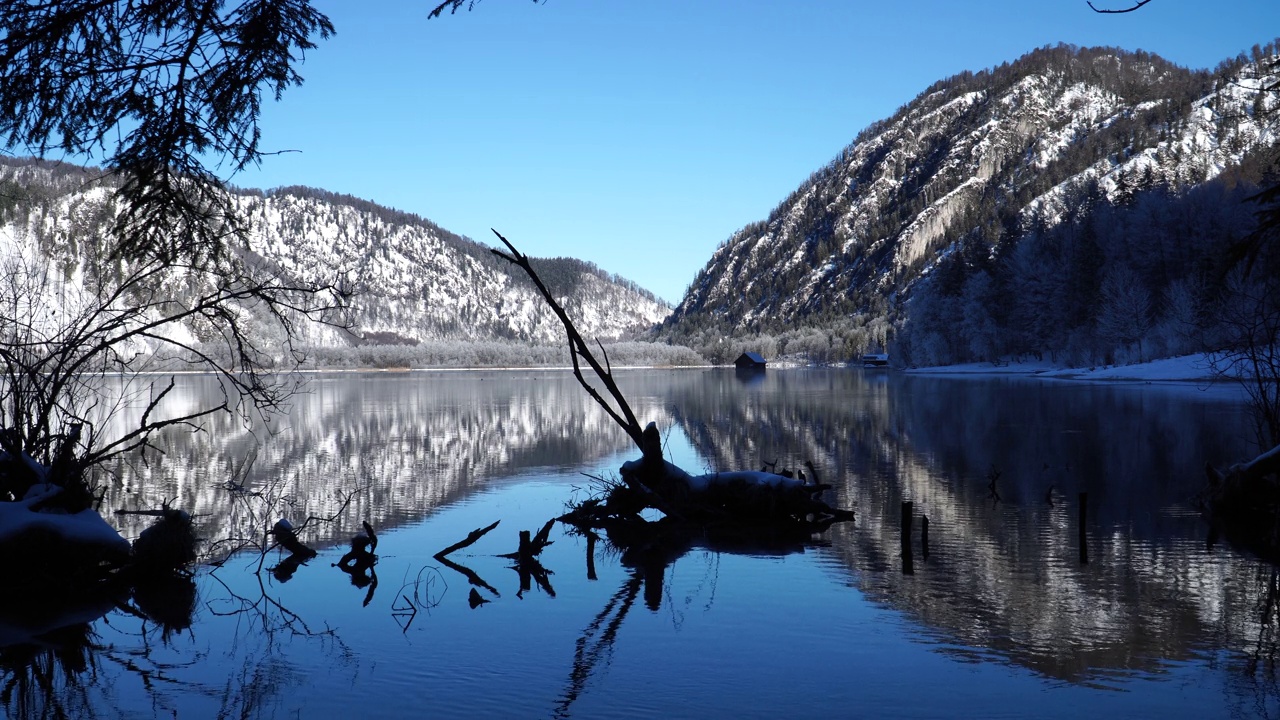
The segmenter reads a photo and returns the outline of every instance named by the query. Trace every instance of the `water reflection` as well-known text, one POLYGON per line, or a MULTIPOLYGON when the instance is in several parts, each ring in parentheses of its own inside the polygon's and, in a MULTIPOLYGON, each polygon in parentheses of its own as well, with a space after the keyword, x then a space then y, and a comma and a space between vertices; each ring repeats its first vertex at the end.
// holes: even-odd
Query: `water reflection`
MULTIPOLYGON (((544 578, 512 576, 500 554, 515 546, 515 528, 534 528, 561 509, 577 472, 614 466, 630 442, 564 373, 427 373, 324 376, 266 442, 235 422, 216 424, 202 435, 169 437, 162 460, 118 467, 107 507, 158 507, 164 498, 194 513, 212 538, 256 537, 262 523, 224 488, 228 478, 242 482, 246 493, 270 491, 296 518, 327 514, 341 501, 336 491, 368 486, 343 518, 305 539, 322 549, 319 558, 290 566, 276 553, 261 557, 263 573, 242 556, 190 586, 134 594, 127 614, 108 604, 54 625, 11 629, 40 616, 0 611, 0 685, 4 708, 15 716, 79 715, 87 707, 120 709, 116 714, 269 715, 320 707, 333 713, 529 716, 617 716, 651 709, 686 714, 767 714, 798 696, 832 711, 866 697, 870 715, 922 707, 884 683, 883 636, 908 633, 947 667, 998 668, 1001 677, 985 691, 998 698, 1020 677, 1050 678, 1030 692, 1124 687, 1156 677, 1216 678, 1229 711, 1274 710, 1279 581, 1275 570, 1223 547, 1205 548, 1205 529, 1192 505, 1202 464, 1248 456, 1249 429, 1234 397, 1214 393, 1005 380, 944 380, 852 371, 774 370, 745 383, 732 371, 633 372, 620 378, 640 417, 670 429, 671 454, 692 470, 804 466, 807 461, 834 487, 832 505, 856 507, 857 518, 815 538, 786 538, 770 546, 699 534, 641 548, 554 533, 544 578), (367 518, 384 540, 377 561, 340 573, 341 543, 367 518), (916 552, 911 575, 901 573, 900 512, 904 500, 914 503, 913 549, 920 551, 919 521, 929 518, 930 553, 916 552), (432 560, 429 553, 501 518, 502 538, 467 555, 432 560), (1078 493, 1089 496, 1089 564, 1077 560, 1078 493), (862 598, 900 625, 868 624, 862 598), (542 487, 501 481, 537 471, 542 487), (128 700, 109 688, 130 687, 128 700)), ((993 707, 968 695, 958 707, 972 715, 993 707)), ((188 377, 179 388, 188 396, 213 389, 188 377)), ((945 699, 922 714, 950 714, 945 699)))
POLYGON ((74 596, 60 593, 35 597, 20 588, 8 588, 0 603, 0 704, 11 718, 86 718, 100 715, 102 696, 112 690, 105 665, 111 665, 149 681, 145 667, 149 659, 146 649, 153 640, 163 645, 191 627, 196 603, 196 586, 189 577, 167 577, 146 579, 129 588, 120 583, 80 589, 74 596), (111 613, 132 617, 141 622, 137 637, 143 640, 141 652, 121 653, 102 643, 94 625, 111 613))
POLYGON ((644 582, 644 575, 638 571, 631 575, 609 599, 603 608, 590 622, 576 641, 573 661, 567 684, 554 709, 554 716, 558 718, 568 718, 573 704, 586 689, 588 684, 600 667, 602 661, 606 663, 613 651, 621 625, 631 610, 644 582))
MULTIPOLYGON (((237 418, 221 416, 210 421, 203 432, 174 431, 162 439, 163 459, 124 458, 113 468, 106 508, 157 508, 164 500, 197 516, 208 547, 223 548, 245 544, 276 519, 254 517, 254 505, 234 502, 236 496, 268 495, 295 519, 330 516, 358 489, 345 515, 390 528, 424 516, 436 508, 472 494, 489 482, 540 467, 573 468, 624 449, 630 442, 565 371, 470 373, 377 373, 316 376, 305 394, 295 397, 288 422, 246 428, 237 418)), ((217 379, 206 376, 188 376, 181 379, 166 409, 175 412, 221 392, 217 379)), ((660 421, 665 417, 642 383, 633 403, 637 411, 660 421)), ((347 530, 334 525, 321 525, 309 541, 322 545, 342 541, 347 530)), ((136 536, 144 522, 121 516, 116 521, 126 536, 136 536)))
MULTIPOLYGON (((639 599, 650 613, 659 613, 664 607, 675 613, 670 578, 674 578, 676 564, 688 564, 684 559, 697 550, 704 556, 735 555, 751 557, 783 557, 826 545, 825 541, 813 538, 789 525, 771 532, 766 529, 748 536, 741 533, 741 527, 723 528, 663 520, 643 529, 630 529, 623 525, 610 526, 601 553, 616 554, 621 566, 627 569, 626 577, 576 639, 569 679, 552 712, 556 718, 569 718, 575 701, 586 692, 591 681, 606 668, 614 652, 622 624, 639 599)), ((600 540, 590 529, 578 528, 569 531, 586 537, 586 576, 588 580, 597 580, 595 562, 600 540)), ((715 585, 715 570, 711 569, 711 584, 715 585)))
POLYGON ((1158 672, 1166 664, 1203 655, 1213 638, 1233 623, 1232 611, 1252 569, 1226 553, 1205 551, 1204 530, 1191 502, 1202 483, 1198 469, 1207 457, 1243 457, 1247 430, 1230 397, 1187 396, 1194 391, 1003 380, 973 381, 828 372, 771 373, 767 382, 745 389, 729 375, 684 388, 670 400, 677 420, 717 468, 748 467, 773 459, 794 467, 809 459, 833 477, 844 505, 857 502, 858 521, 831 529, 831 561, 853 571, 853 583, 871 596, 911 614, 943 644, 986 649, 1046 675, 1074 682, 1103 681, 1117 671, 1158 672), (932 538, 929 558, 915 562, 911 577, 899 572, 901 505, 906 500, 929 520, 932 538), (1077 562, 1077 493, 1088 492, 1091 519, 1086 527, 1092 563, 1077 562))
MULTIPOLYGON (((865 593, 908 611, 951 643, 987 648, 1052 677, 1076 681, 1118 670, 1156 671, 1162 663, 1197 656, 1208 637, 1229 620, 1222 592, 1248 586, 1248 569, 1202 547, 1203 529, 1189 501, 1201 485, 1197 467, 1245 455, 1246 429, 1232 398, 1147 387, 1089 386, 1010 379, 971 381, 840 371, 777 371, 745 379, 734 370, 623 377, 640 417, 676 423, 713 469, 751 468, 766 462, 794 468, 811 461, 837 489, 839 505, 857 504, 859 522, 830 530, 831 555, 865 593), (933 528, 932 554, 916 563, 913 578, 886 571, 900 568, 899 508, 908 499, 933 528), (1090 494, 1090 565, 1076 562, 1076 496, 1090 494), (992 502, 992 470, 998 475, 1000 502, 992 502)), ((469 494, 486 481, 534 466, 573 467, 627 448, 626 440, 565 372, 322 376, 267 445, 231 421, 203 435, 170 437, 161 477, 125 472, 109 503, 117 505, 174 497, 201 516, 212 539, 246 533, 216 479, 235 474, 236 458, 257 451, 251 484, 285 479, 300 515, 332 507, 336 485, 367 482, 370 492, 358 499, 351 515, 392 526, 469 494)), ((667 564, 695 544, 674 542, 665 557, 623 561, 638 567, 667 564)), ((660 597, 660 582, 644 595, 651 606, 660 597)), ((183 386, 189 392, 210 392, 199 381, 183 386)))
POLYGON ((92 651, 93 633, 89 621, 52 629, 25 643, 0 645, 0 678, 4 683, 0 691, 0 703, 13 718, 40 718, 91 717, 93 704, 84 683, 93 679, 88 671, 95 668, 95 656, 92 651))

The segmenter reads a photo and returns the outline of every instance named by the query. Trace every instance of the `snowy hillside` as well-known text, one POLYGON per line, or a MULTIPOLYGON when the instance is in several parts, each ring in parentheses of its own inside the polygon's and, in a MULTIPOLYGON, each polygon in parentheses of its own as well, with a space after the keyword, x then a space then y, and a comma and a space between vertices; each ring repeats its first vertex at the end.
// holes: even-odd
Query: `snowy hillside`
MULTIPOLYGON (((298 328, 303 343, 324 346, 449 340, 472 341, 502 340, 529 343, 558 343, 564 335, 560 324, 522 273, 490 253, 485 246, 457 236, 421 218, 384 208, 369 202, 306 188, 287 188, 269 192, 241 191, 236 200, 252 227, 250 248, 285 278, 308 280, 339 278, 356 292, 350 333, 312 324, 298 328)), ((82 281, 81 268, 86 258, 103 251, 102 236, 115 211, 107 187, 94 186, 92 171, 65 165, 0 158, 0 256, 35 255, 60 270, 60 293, 82 281)), ((609 340, 634 335, 662 320, 671 308, 632 283, 574 259, 553 259, 534 262, 586 336, 609 340)))
POLYGON ((717 250, 658 334, 700 348, 719 335, 796 334, 796 327, 820 328, 828 332, 832 355, 846 357, 887 342, 916 280, 965 240, 983 244, 992 255, 1006 250, 1029 226, 1053 226, 1081 193, 1098 189, 1103 202, 1123 203, 1137 191, 1159 185, 1177 190, 1204 183, 1280 140, 1280 113, 1269 112, 1277 95, 1257 91, 1270 81, 1272 44, 1264 57, 1228 61, 1214 72, 1185 70, 1149 53, 1064 46, 1043 48, 993 70, 964 74, 938 82, 888 119, 874 124, 760 222, 739 230, 717 250))

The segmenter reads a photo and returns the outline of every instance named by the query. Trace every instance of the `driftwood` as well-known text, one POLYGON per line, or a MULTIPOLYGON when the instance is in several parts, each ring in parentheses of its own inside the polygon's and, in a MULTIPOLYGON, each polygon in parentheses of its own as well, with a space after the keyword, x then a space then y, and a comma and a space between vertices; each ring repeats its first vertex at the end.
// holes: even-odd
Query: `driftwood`
POLYGON ((367 521, 363 521, 364 534, 353 536, 350 541, 350 550, 342 556, 336 566, 349 573, 364 573, 377 563, 377 556, 372 552, 377 546, 377 539, 372 528, 367 521))
POLYGON ((1207 463, 1205 468, 1211 484, 1229 490, 1233 487, 1261 481, 1269 475, 1275 475, 1280 472, 1280 444, 1270 450, 1259 455, 1250 461, 1233 465, 1224 473, 1207 463))
POLYGON ((530 531, 519 531, 519 546, 515 552, 501 555, 499 557, 515 560, 519 563, 535 560, 538 555, 553 542, 549 540, 550 532, 556 521, 554 518, 546 522, 535 536, 531 536, 530 531))
POLYGON ((469 546, 473 544, 483 536, 497 527, 501 520, 499 520, 486 527, 477 529, 470 532, 465 539, 446 548, 433 555, 438 560, 442 560, 451 553, 469 546))
MULTIPOLYGON (((511 567, 519 573, 520 587, 516 597, 523 597, 523 593, 529 591, 535 583, 552 598, 556 594, 548 579, 552 572, 541 565, 538 556, 551 543, 550 533, 557 519, 551 519, 535 534, 528 531, 519 531, 519 544, 516 551, 497 556, 515 561, 511 567)), ((448 554, 471 545, 498 526, 498 521, 488 526, 471 531, 463 540, 448 547, 433 555, 436 560, 465 576, 473 587, 468 597, 469 605, 473 609, 486 602, 474 587, 484 588, 496 597, 501 594, 474 571, 449 559, 448 554)))
POLYGON ((364 534, 353 536, 350 541, 350 550, 334 565, 348 575, 353 586, 368 589, 362 605, 368 607, 378 586, 378 578, 375 569, 378 557, 373 551, 377 546, 377 537, 368 521, 362 521, 364 534))
MULTIPOLYGON (((600 497, 588 498, 559 519, 589 534, 592 529, 604 529, 612 543, 625 549, 633 545, 665 549, 659 553, 683 552, 691 538, 718 538, 745 547, 811 540, 813 534, 825 531, 833 523, 852 519, 854 512, 830 506, 820 498, 831 486, 764 471, 736 471, 693 476, 663 458, 660 444, 651 441, 641 459, 624 463, 619 471, 625 483, 613 486, 600 497), (648 508, 658 509, 665 515, 659 523, 647 521, 640 514, 648 508), (633 490, 638 486, 646 489, 642 494, 633 490)), ((656 428, 652 423, 645 431, 646 436, 657 436, 656 428)), ((810 472, 816 476, 816 469, 809 463, 810 472)))
POLYGON ((303 544, 298 538, 291 523, 286 519, 282 518, 273 526, 272 533, 275 537, 278 544, 286 549, 291 555, 296 556, 304 560, 317 556, 317 551, 303 544))
MULTIPOLYGON (((444 565, 467 578, 469 584, 473 586, 472 593, 479 596, 473 587, 480 587, 490 592, 496 597, 500 597, 499 591, 484 580, 480 575, 470 568, 450 560, 447 555, 458 550, 468 547, 497 527, 500 521, 495 521, 491 525, 471 531, 466 538, 436 553, 433 557, 444 565)), ((471 608, 477 607, 479 603, 471 602, 471 608)))
MULTIPOLYGON (((598 344, 605 361, 598 360, 565 311, 539 277, 528 257, 520 253, 505 237, 494 231, 509 252, 495 249, 491 252, 522 268, 565 328, 574 374, 584 389, 631 438, 641 453, 641 459, 625 463, 619 471, 623 485, 613 488, 605 498, 591 498, 560 519, 582 528, 602 528, 622 522, 633 524, 641 520, 640 512, 653 507, 669 519, 694 525, 733 524, 743 531, 753 526, 766 533, 780 526, 807 532, 821 531, 834 522, 853 518, 851 511, 831 507, 820 498, 828 486, 770 472, 741 471, 695 476, 664 460, 659 432, 652 422, 643 430, 617 384, 602 345, 598 344), (586 380, 581 368, 585 362, 609 393, 612 404, 586 380)), ((810 463, 809 470, 816 475, 816 471, 810 463)))
POLYGON ((166 504, 159 513, 159 519, 140 534, 133 544, 134 569, 148 575, 160 575, 184 571, 186 567, 195 561, 197 540, 191 516, 184 511, 173 509, 166 504))
POLYGON ((518 572, 520 580, 520 589, 516 596, 523 598, 523 593, 530 590, 534 582, 551 597, 555 597, 555 592, 548 577, 553 573, 544 567, 538 559, 538 555, 551 544, 550 533, 557 519, 553 518, 547 521, 537 534, 533 535, 528 531, 519 531, 519 545, 515 552, 498 556, 515 561, 511 568, 518 572))

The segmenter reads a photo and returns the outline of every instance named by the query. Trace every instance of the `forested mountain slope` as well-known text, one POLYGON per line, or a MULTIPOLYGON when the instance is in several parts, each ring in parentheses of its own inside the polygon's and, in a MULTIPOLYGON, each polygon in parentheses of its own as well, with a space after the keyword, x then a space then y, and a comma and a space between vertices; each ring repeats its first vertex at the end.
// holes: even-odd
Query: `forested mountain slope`
MULTIPOLYGON (((236 200, 243 217, 252 223, 251 247, 261 263, 275 268, 281 276, 306 281, 337 278, 354 293, 350 332, 318 325, 302 325, 297 329, 301 343, 325 347, 429 341, 511 341, 527 343, 560 343, 564 331, 523 273, 491 254, 486 246, 455 235, 422 218, 349 197, 299 186, 264 192, 238 191, 236 200)), ((83 282, 85 266, 105 253, 105 233, 116 212, 107 184, 91 183, 95 170, 35 160, 0 158, 0 257, 36 257, 46 267, 58 267, 58 280, 50 292, 66 292, 66 286, 83 282)), ((558 258, 534 261, 547 283, 557 293, 585 336, 608 340, 631 336, 654 325, 670 311, 666 305, 636 285, 578 260, 558 258)))
MULTIPOLYGON (((1177 257, 1165 250, 1170 239, 1147 233, 1108 250, 1109 243, 1074 250, 1094 267, 1071 280, 1085 295, 1049 300, 1074 307, 1077 350, 1104 353, 1115 348, 1117 335, 1100 330, 1102 270, 1123 252, 1139 271, 1158 257, 1164 276, 1137 274, 1149 296, 1158 299, 1179 276, 1170 270, 1224 247, 1249 229, 1249 213, 1239 204, 1270 165, 1280 126, 1276 93, 1261 92, 1276 76, 1274 42, 1208 71, 1189 71, 1148 53, 1105 48, 1048 47, 991 70, 962 74, 936 83, 892 116, 867 128, 827 166, 817 171, 763 221, 744 227, 720 246, 657 335, 706 349, 723 336, 752 337, 780 352, 800 351, 825 359, 843 359, 903 337, 916 362, 950 362, 1008 352, 1054 350, 1043 337, 1014 338, 1011 308, 996 305, 1030 292, 1010 280, 1030 282, 1063 271, 1037 257, 1038 240, 1047 230, 1088 218, 1099 229, 1123 215, 1126 233, 1141 222, 1123 210, 1136 205, 1168 226, 1179 213, 1224 213, 1232 218, 1211 221, 1213 237, 1184 242, 1177 257), (970 287, 970 299, 989 313, 969 324, 986 332, 975 348, 954 312, 935 313, 926 319, 949 336, 940 338, 913 321, 910 298, 948 257, 956 263, 947 285, 932 295, 955 297, 978 269, 995 285, 970 287), (1203 189, 1215 179, 1231 189, 1203 189)), ((1143 324, 1159 325, 1164 306, 1152 301, 1143 324)))

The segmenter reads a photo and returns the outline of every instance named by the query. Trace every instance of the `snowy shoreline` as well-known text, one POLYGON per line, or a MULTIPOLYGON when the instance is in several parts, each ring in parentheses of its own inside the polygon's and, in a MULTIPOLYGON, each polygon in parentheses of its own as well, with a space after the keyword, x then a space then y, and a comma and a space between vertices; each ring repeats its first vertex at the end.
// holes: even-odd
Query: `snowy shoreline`
MULTIPOLYGON (((1081 381, 1162 382, 1208 384, 1230 379, 1214 372, 1207 354, 1194 354, 1127 365, 1080 367, 1065 367, 1048 361, 1006 362, 995 364, 988 362, 925 367, 897 368, 892 371, 915 375, 946 376, 1009 376, 1081 381)), ((570 365, 455 366, 411 366, 389 367, 335 366, 298 368, 284 372, 308 375, 319 374, 470 372, 573 371, 570 365)), ((733 365, 717 365, 708 363, 693 365, 615 365, 614 370, 668 370, 733 368, 733 365)), ((776 370, 833 367, 859 368, 859 364, 827 365, 807 363, 794 358, 778 358, 770 361, 769 367, 776 370)), ((217 374, 212 370, 139 371, 138 375, 194 375, 217 374)), ((888 369, 874 369, 869 372, 888 372, 888 369)))
POLYGON ((1131 365, 1080 367, 1076 368, 1064 367, 1047 361, 1013 362, 997 365, 990 363, 975 363, 947 366, 902 369, 905 373, 921 375, 952 375, 979 376, 983 375, 1022 376, 1053 379, 1083 381, 1171 382, 1204 384, 1228 380, 1223 376, 1215 372, 1207 354, 1194 354, 1172 358, 1167 358, 1131 365))

